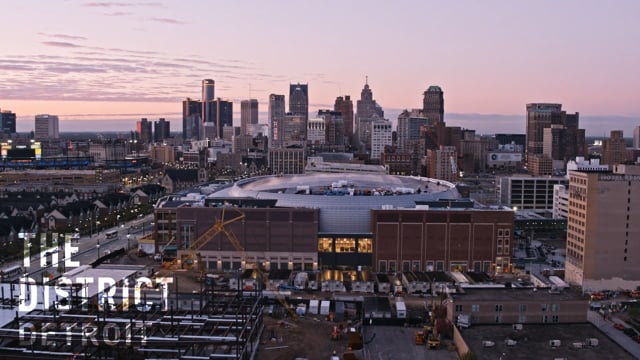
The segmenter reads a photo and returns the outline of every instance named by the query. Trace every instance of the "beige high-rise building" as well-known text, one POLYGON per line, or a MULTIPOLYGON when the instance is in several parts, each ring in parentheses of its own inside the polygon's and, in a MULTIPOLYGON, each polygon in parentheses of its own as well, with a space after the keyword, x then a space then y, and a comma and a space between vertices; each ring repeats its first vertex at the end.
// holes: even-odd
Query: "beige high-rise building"
POLYGON ((251 99, 247 100, 241 100, 241 131, 243 135, 255 135, 252 133, 253 125, 258 125, 258 119, 259 105, 257 99, 251 99))
POLYGON ((152 145, 150 148, 150 157, 153 163, 158 163, 163 164, 175 162, 175 151, 173 146, 167 145, 152 145))
POLYGON ((623 163, 627 160, 627 149, 626 142, 624 139, 622 130, 613 130, 610 134, 610 138, 604 140, 602 146, 602 158, 601 163, 607 165, 612 165, 616 164, 623 163))
POLYGON ((427 150, 428 172, 428 176, 432 178, 453 182, 457 180, 458 173, 457 164, 457 155, 456 148, 452 146, 440 146, 438 150, 427 150))
POLYGON ((392 126, 391 122, 385 119, 376 120, 372 123, 371 142, 371 159, 380 159, 382 154, 384 151, 386 146, 392 146, 392 126))
POLYGON ((567 249, 565 269, 565 278, 569 283, 580 285, 586 291, 595 291, 607 289, 634 289, 640 285, 640 224, 640 165, 615 165, 612 172, 569 171, 569 197, 567 235, 567 249))
POLYGON ((59 139, 59 120, 58 116, 54 115, 45 114, 35 115, 35 128, 34 135, 36 140, 47 139, 59 139))

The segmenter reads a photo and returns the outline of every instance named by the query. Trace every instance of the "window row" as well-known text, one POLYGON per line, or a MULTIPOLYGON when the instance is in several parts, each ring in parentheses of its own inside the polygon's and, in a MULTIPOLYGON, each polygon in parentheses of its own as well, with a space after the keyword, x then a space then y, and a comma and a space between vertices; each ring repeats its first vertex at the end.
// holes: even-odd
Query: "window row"
POLYGON ((367 238, 318 238, 318 252, 333 253, 372 253, 372 238, 367 238))
MULTIPOLYGON (((560 308, 560 304, 551 304, 549 307, 549 304, 541 304, 541 311, 544 312, 549 311, 554 312, 558 312, 560 308)), ((461 304, 458 304, 454 306, 457 313, 465 312, 465 307, 461 304)), ((471 304, 471 312, 480 312, 480 304, 471 304)), ((503 304, 495 304, 495 312, 503 312, 504 309, 503 304)), ((527 312, 527 304, 520 304, 518 308, 521 313, 527 312)))

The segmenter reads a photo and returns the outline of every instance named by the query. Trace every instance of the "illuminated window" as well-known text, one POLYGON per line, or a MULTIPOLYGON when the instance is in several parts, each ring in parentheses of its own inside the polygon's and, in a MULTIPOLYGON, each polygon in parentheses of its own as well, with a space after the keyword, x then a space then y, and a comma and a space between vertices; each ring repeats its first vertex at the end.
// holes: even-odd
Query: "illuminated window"
POLYGON ((318 241, 318 252, 331 253, 333 250, 332 244, 333 240, 332 238, 319 238, 318 241))
POLYGON ((360 238, 358 241, 358 252, 361 253, 372 253, 372 239, 370 238, 360 238))
POLYGON ((355 244, 356 242, 354 238, 337 238, 336 241, 336 253, 354 253, 355 251, 355 244))

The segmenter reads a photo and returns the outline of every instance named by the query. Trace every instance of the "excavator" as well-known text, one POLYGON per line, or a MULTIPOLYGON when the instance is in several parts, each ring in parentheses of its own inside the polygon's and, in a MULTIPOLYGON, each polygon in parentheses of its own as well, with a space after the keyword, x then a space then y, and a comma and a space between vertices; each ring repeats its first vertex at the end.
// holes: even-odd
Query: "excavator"
POLYGON ((433 283, 431 280, 430 284, 431 292, 431 303, 428 307, 425 301, 425 310, 428 310, 429 321, 429 325, 424 325, 422 330, 415 332, 415 345, 426 345, 428 349, 438 349, 440 346, 441 338, 438 332, 437 327, 439 321, 443 321, 440 319, 436 319, 435 314, 435 298, 433 295, 433 283))
MULTIPOLYGON (((199 271, 198 280, 203 282, 206 278, 206 270, 199 251, 205 244, 219 234, 224 234, 236 251, 240 253, 243 260, 247 258, 246 253, 244 248, 233 232, 226 227, 230 224, 245 218, 245 214, 238 209, 229 205, 223 205, 220 218, 216 217, 213 225, 196 239, 185 252, 180 252, 177 260, 185 266, 192 266, 199 271), (227 219, 225 218, 227 207, 237 213, 234 217, 227 219)), ((259 266, 254 266, 253 270, 257 276, 256 279, 267 287, 267 289, 276 294, 276 298, 289 313, 295 321, 298 317, 295 310, 290 305, 283 296, 279 294, 278 288, 270 282, 268 276, 259 266)))

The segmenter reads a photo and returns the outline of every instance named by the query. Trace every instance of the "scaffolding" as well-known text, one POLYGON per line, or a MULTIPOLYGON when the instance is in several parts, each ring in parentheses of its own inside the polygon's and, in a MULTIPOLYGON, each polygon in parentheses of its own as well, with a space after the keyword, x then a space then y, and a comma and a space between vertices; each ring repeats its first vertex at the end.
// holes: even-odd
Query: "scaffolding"
MULTIPOLYGON (((257 297, 241 297, 218 294, 214 299, 209 299, 209 305, 198 310, 177 310, 172 306, 170 310, 160 311, 153 307, 133 307, 129 310, 121 310, 104 307, 100 310, 87 310, 77 309, 61 312, 54 308, 48 311, 35 310, 16 318, 0 329, 0 353, 7 359, 108 359, 230 359, 249 360, 257 348, 263 327, 261 298, 257 297)), ((178 297, 177 301, 185 301, 178 297)))

